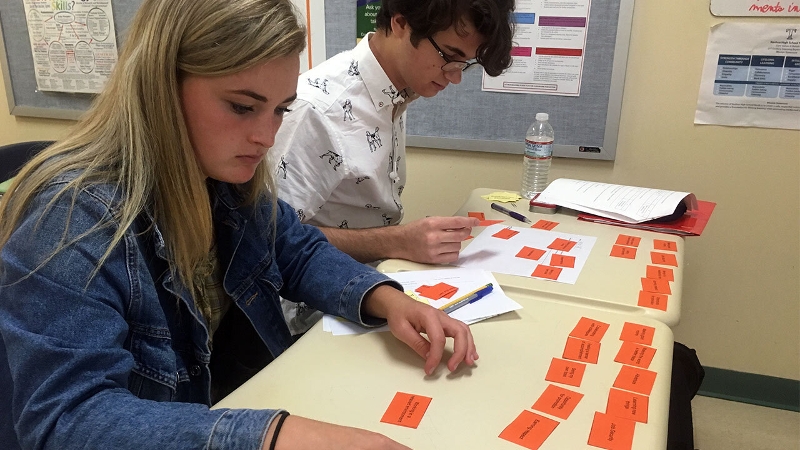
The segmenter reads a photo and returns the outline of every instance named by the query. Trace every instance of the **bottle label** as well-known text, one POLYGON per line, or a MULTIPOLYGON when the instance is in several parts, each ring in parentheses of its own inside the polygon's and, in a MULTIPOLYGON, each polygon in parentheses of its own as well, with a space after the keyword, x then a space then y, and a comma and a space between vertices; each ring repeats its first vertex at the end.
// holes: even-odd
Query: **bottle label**
POLYGON ((552 142, 541 143, 537 143, 526 139, 525 144, 525 156, 532 158, 548 158, 552 157, 552 142))

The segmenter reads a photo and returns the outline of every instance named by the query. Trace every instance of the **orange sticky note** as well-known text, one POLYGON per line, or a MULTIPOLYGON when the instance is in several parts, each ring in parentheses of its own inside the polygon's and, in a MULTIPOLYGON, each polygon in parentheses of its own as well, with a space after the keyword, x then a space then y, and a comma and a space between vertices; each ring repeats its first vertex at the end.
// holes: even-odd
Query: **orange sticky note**
POLYGON ((674 273, 671 268, 655 266, 651 265, 646 265, 646 277, 649 278, 661 280, 674 281, 674 273))
POLYGON ((635 259, 636 255, 637 249, 633 247, 629 247, 618 245, 613 245, 611 251, 610 256, 629 259, 635 259))
POLYGON ((665 294, 671 294, 670 282, 666 280, 662 280, 649 278, 640 278, 641 282, 642 290, 648 292, 658 293, 665 294))
POLYGON ((632 420, 636 422, 647 423, 648 419, 648 410, 649 400, 647 396, 611 388, 609 393, 607 405, 606 413, 614 416, 632 420))
POLYGON ((593 341, 600 342, 605 333, 609 329, 609 324, 585 317, 582 317, 570 333, 569 336, 593 341))
POLYGON ((480 221, 486 220, 485 219, 485 214, 482 212, 469 212, 467 213, 468 217, 471 217, 476 218, 480 221))
POLYGON ((646 395, 651 393, 657 374, 656 372, 651 371, 626 365, 622 365, 620 371, 612 386, 646 395))
POLYGON ((503 229, 491 236, 496 237, 502 239, 509 239, 514 236, 518 234, 519 234, 519 232, 511 229, 512 228, 503 228, 503 229))
POLYGON ((581 382, 585 371, 586 365, 582 363, 574 361, 570 361, 557 358, 553 358, 545 378, 548 381, 580 387, 581 382))
POLYGON ((537 260, 541 258, 546 252, 543 250, 526 246, 522 246, 524 247, 514 256, 522 258, 533 260, 537 260))
POLYGON ((536 450, 540 447, 558 425, 558 421, 554 420, 526 410, 523 410, 518 417, 501 432, 499 436, 500 438, 529 449, 536 450))
POLYGON ((595 412, 589 437, 588 444, 592 446, 610 450, 631 450, 636 422, 626 419, 606 414, 599 412, 595 412))
POLYGON ((654 239, 654 249, 659 250, 673 251, 677 251, 677 243, 673 241, 654 239))
POLYGON ((567 419, 580 401, 584 395, 580 393, 573 391, 551 384, 550 383, 536 402, 531 408, 532 409, 543 412, 562 419, 567 419))
POLYGON ((678 265, 676 256, 674 254, 670 254, 658 252, 651 252, 651 260, 653 264, 671 265, 677 267, 678 265))
POLYGON ((637 304, 640 306, 650 308, 666 311, 668 302, 668 295, 662 294, 643 291, 640 290, 637 304))
POLYGON ((550 265, 553 266, 565 267, 570 268, 574 268, 576 258, 572 256, 559 254, 553 254, 551 257, 550 265))
POLYGON ((644 368, 648 368, 656 352, 656 348, 623 341, 620 349, 614 361, 621 363, 644 368))
POLYGON ((430 403, 432 398, 423 396, 405 393, 398 391, 381 419, 381 422, 413 428, 417 428, 430 403))
POLYGON ((564 251, 569 252, 578 242, 566 240, 561 238, 557 238, 547 247, 554 250, 564 251))
POLYGON ((572 337, 568 337, 562 356, 565 359, 573 360, 595 364, 597 364, 601 343, 572 337))
POLYGON ((533 277, 544 278, 553 280, 557 280, 562 270, 561 268, 557 267, 553 267, 539 264, 536 268, 532 274, 533 277))
POLYGON ((541 220, 537 221, 534 225, 531 226, 531 228, 540 229, 550 231, 556 227, 556 226, 560 223, 541 219, 543 220, 541 220))
POLYGON ((639 324, 629 322, 625 322, 619 339, 625 341, 637 343, 650 346, 654 337, 655 328, 639 324))
POLYGON ((638 247, 642 238, 628 235, 620 234, 617 239, 615 243, 619 245, 634 247, 638 247))
POLYGON ((495 224, 504 222, 504 220, 481 220, 478 225, 479 226, 483 227, 487 227, 495 224))
POLYGON ((442 282, 432 286, 423 285, 414 290, 423 296, 434 300, 438 300, 442 298, 450 298, 457 292, 458 288, 442 282))

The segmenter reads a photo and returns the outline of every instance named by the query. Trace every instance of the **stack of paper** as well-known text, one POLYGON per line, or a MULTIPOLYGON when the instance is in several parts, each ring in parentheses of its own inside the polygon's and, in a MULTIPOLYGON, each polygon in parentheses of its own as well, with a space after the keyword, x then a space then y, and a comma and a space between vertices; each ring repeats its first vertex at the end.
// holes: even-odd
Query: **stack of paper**
MULTIPOLYGON (((489 283, 493 283, 493 289, 491 293, 450 313, 450 316, 469 324, 522 308, 518 303, 512 300, 504 294, 498 282, 490 272, 483 270, 458 268, 450 269, 399 272, 385 274, 401 284, 406 292, 419 301, 429 304, 433 307, 439 308, 459 297, 489 283), (439 298, 428 298, 419 293, 433 292, 430 288, 441 283, 454 288, 447 291, 447 296, 439 298)), ((356 334, 389 330, 387 326, 376 328, 367 328, 340 318, 326 314, 323 318, 323 330, 337 335, 356 334)))
POLYGON ((628 223, 639 223, 667 216, 673 213, 680 202, 685 202, 689 211, 696 210, 698 206, 696 197, 692 193, 602 183, 568 179, 556 179, 536 198, 539 202, 559 205, 568 208, 628 223))

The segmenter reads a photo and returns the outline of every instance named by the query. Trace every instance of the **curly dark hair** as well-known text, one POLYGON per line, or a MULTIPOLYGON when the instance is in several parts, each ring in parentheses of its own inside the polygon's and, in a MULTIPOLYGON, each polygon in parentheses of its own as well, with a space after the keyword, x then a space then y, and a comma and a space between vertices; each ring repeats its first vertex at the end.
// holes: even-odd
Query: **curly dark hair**
POLYGON ((464 21, 467 20, 475 26, 477 32, 486 38, 478 48, 476 58, 489 76, 497 76, 511 65, 511 52, 513 32, 513 21, 511 15, 514 9, 514 0, 382 0, 380 9, 376 17, 377 29, 388 34, 391 29, 391 19, 396 14, 401 14, 407 21, 412 31, 411 42, 415 47, 422 40, 447 29, 454 25, 459 36, 464 34, 464 21))

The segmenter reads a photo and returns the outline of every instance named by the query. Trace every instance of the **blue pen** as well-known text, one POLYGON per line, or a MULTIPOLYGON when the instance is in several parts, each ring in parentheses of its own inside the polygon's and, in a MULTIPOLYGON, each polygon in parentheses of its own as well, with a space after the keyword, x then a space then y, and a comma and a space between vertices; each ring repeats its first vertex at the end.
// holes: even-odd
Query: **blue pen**
POLYGON ((487 295, 493 290, 493 283, 489 283, 469 293, 462 297, 439 308, 439 309, 448 314, 487 295))

